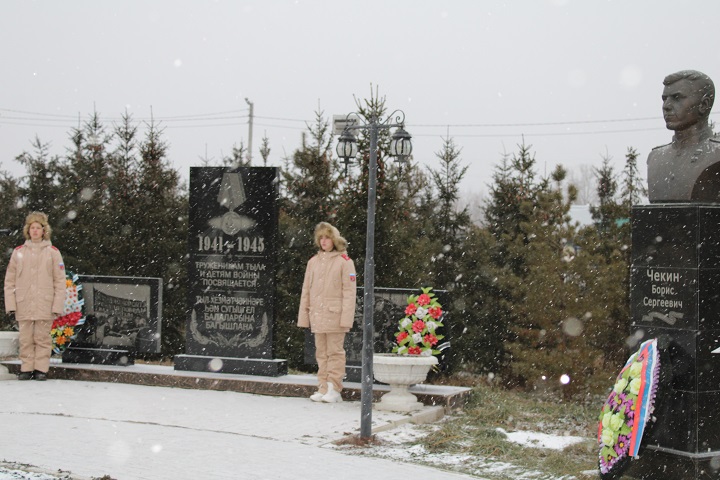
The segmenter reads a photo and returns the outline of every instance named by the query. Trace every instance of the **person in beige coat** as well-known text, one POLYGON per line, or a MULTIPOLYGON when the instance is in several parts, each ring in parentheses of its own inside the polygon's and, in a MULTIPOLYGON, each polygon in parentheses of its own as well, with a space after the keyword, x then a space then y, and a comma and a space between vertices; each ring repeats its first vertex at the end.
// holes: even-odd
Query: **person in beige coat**
POLYGON ((66 286, 66 274, 62 257, 58 249, 50 241, 51 230, 46 214, 39 212, 33 212, 27 216, 23 231, 26 242, 13 251, 6 272, 4 287, 5 308, 7 313, 14 314, 19 326, 19 334, 21 369, 18 380, 45 380, 49 367, 52 350, 52 341, 50 333, 53 320, 63 312, 66 286))
POLYGON ((335 227, 324 221, 315 226, 314 236, 319 252, 308 261, 303 284, 297 323, 299 327, 310 328, 315 337, 316 357, 318 365, 318 390, 309 398, 314 401, 330 403, 342 401, 341 392, 343 387, 342 383, 345 373, 346 356, 344 348, 345 334, 353 327, 356 298, 356 272, 353 262, 347 254, 347 242, 335 227))

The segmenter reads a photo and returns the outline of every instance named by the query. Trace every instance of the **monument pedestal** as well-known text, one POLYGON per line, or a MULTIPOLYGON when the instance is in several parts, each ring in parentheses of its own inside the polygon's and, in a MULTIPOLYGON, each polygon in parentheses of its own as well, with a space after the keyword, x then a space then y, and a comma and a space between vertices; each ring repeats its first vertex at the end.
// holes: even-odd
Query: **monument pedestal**
POLYGON ((212 357, 197 355, 188 355, 184 354, 174 356, 174 366, 175 370, 222 373, 249 375, 269 376, 274 377, 287 375, 287 362, 283 359, 264 359, 242 358, 220 357, 212 357))
POLYGON ((130 352, 129 350, 119 349, 88 348, 72 347, 68 347, 62 354, 62 362, 68 364, 76 364, 83 363, 88 364, 111 365, 123 366, 134 365, 134 352, 130 352))
POLYGON ((671 478, 675 480, 719 478, 720 471, 720 205, 688 204, 655 204, 634 207, 632 214, 632 235, 631 306, 633 327, 638 343, 650 338, 658 338, 658 347, 671 364, 660 364, 663 371, 671 374, 671 384, 661 386, 656 402, 655 421, 646 432, 639 458, 632 461, 627 475, 636 479, 671 478))

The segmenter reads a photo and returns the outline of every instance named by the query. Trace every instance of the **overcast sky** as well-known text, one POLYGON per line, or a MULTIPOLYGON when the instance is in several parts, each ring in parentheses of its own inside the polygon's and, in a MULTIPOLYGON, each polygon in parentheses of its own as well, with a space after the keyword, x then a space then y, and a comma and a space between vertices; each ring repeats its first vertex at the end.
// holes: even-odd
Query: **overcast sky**
POLYGON ((96 110, 109 127, 126 109, 139 122, 153 116, 164 128, 171 163, 187 178, 189 166, 200 165, 202 157, 218 161, 240 142, 248 145, 248 98, 254 105, 253 155, 258 163, 261 138, 267 134, 271 146, 270 164, 277 166, 299 146, 301 133, 319 108, 328 118, 356 110, 353 96, 368 98, 372 84, 378 86, 389 110, 400 109, 406 113, 407 130, 413 135, 415 159, 431 166, 447 132, 462 149, 462 161, 470 167, 463 187, 466 192, 484 191, 503 152, 514 153, 523 136, 533 149, 541 175, 560 163, 572 170, 601 165, 602 155, 610 155, 620 169, 629 145, 639 150, 642 175, 649 150, 672 139, 662 120, 660 99, 664 75, 683 69, 697 69, 720 82, 720 51, 713 42, 720 20, 720 1, 674 0, 604 1, 582 0, 324 0, 1 0, 0 5, 0 169, 19 175, 23 172, 13 159, 27 149, 35 136, 51 144, 51 154, 63 155, 69 146, 68 130, 96 110))

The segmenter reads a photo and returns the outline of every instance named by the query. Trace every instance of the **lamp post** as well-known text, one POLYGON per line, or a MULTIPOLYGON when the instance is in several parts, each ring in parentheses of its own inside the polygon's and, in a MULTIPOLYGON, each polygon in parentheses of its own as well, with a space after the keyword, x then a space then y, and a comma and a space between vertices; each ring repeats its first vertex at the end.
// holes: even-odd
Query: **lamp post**
POLYGON ((367 439, 371 438, 373 370, 373 340, 374 332, 373 321, 374 299, 374 269, 375 265, 374 252, 375 217, 377 172, 378 131, 398 128, 393 135, 390 146, 390 154, 401 161, 410 155, 412 150, 411 137, 404 129, 405 114, 397 109, 383 121, 377 116, 371 116, 367 121, 357 113, 350 113, 347 117, 347 125, 338 140, 336 152, 344 161, 346 174, 349 162, 358 154, 357 142, 353 131, 360 130, 370 133, 370 154, 368 176, 368 194, 366 250, 364 273, 363 341, 362 356, 361 420, 360 438, 367 439), (350 123, 350 117, 356 117, 357 121, 350 123))

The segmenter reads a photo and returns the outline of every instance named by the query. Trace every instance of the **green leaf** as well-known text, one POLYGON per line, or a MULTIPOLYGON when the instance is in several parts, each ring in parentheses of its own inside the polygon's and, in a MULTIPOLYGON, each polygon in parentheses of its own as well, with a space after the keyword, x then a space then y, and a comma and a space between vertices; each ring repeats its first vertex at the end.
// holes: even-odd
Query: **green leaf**
POLYGON ((612 447, 604 446, 601 450, 601 455, 608 461, 613 457, 617 457, 617 455, 612 447))

